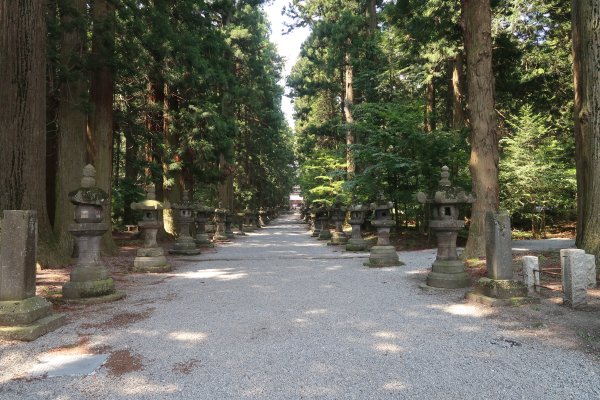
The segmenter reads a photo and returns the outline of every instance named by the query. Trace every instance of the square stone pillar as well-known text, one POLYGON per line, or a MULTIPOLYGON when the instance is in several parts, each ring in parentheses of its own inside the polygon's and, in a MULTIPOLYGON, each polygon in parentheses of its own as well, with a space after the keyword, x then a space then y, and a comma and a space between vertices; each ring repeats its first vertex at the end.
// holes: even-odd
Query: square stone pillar
POLYGON ((513 278, 512 261, 512 243, 510 217, 506 211, 501 211, 497 213, 493 212, 486 213, 485 233, 486 243, 486 256, 487 278, 495 280, 509 280, 513 278))
POLYGON ((587 303, 588 271, 586 264, 587 263, 585 251, 578 249, 560 249, 561 271, 563 290, 563 304, 575 308, 584 307, 587 303))
POLYGON ((0 238, 0 338, 11 340, 21 340, 30 341, 63 325, 65 318, 63 314, 52 315, 52 304, 40 297, 35 296, 36 288, 36 264, 35 260, 37 248, 37 217, 35 211, 10 210, 4 212, 2 231, 0 238))
POLYGON ((540 285, 539 278, 539 270, 539 258, 535 256, 523 256, 522 260, 523 264, 524 281, 530 293, 536 289, 536 285, 540 285))

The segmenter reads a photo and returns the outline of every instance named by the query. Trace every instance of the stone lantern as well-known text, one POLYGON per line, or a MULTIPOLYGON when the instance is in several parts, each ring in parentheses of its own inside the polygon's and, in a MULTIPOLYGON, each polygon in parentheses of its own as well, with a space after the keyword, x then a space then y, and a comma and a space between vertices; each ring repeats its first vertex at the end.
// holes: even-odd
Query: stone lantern
POLYGON ((244 214, 244 223, 243 221, 244 226, 244 230, 247 232, 253 232, 255 229, 253 216, 253 212, 247 205, 243 212, 244 214))
POLYGON ((321 228, 320 224, 320 220, 318 218, 320 211, 321 205, 318 203, 313 203, 310 208, 310 224, 312 227, 312 232, 311 237, 318 237, 320 233, 321 228))
POLYGON ((260 207, 259 214, 259 223, 261 226, 262 227, 266 226, 268 222, 267 217, 267 211, 262 207, 260 207))
POLYGON ((78 258, 77 263, 70 275, 70 281, 63 286, 63 297, 71 302, 103 302, 117 300, 126 296, 123 292, 117 292, 113 281, 108 275, 107 269, 102 262, 100 256, 101 237, 110 229, 110 224, 102 222, 104 217, 104 206, 108 204, 110 200, 108 194, 100 188, 95 186, 96 169, 88 164, 83 169, 83 175, 80 188, 68 194, 70 200, 75 206, 74 223, 69 226, 69 232, 74 236, 78 246, 78 258))
POLYGON ((445 165, 441 171, 441 179, 437 187, 429 196, 421 192, 417 193, 417 198, 420 203, 431 205, 432 219, 429 224, 429 228, 436 234, 438 247, 436 259, 432 266, 432 270, 427 277, 427 286, 446 288, 462 288, 470 285, 470 279, 464 268, 464 264, 458 257, 456 249, 456 241, 458 232, 464 227, 464 221, 460 220, 458 206, 462 204, 469 204, 475 202, 474 194, 466 194, 462 189, 451 186, 449 168, 445 165))
POLYGON ((254 210, 253 213, 253 222, 256 229, 262 229, 263 225, 261 224, 260 217, 260 211, 254 210))
POLYGON ((333 206, 331 210, 331 219, 335 225, 335 229, 328 244, 331 245, 344 245, 347 243, 348 239, 343 230, 343 224, 346 218, 347 208, 344 206, 339 198, 336 198, 336 201, 333 206))
POLYGON ((142 220, 137 224, 143 233, 144 241, 143 247, 137 250, 137 254, 134 263, 133 271, 140 272, 167 272, 171 270, 164 255, 164 250, 158 246, 156 239, 158 230, 163 224, 160 216, 160 212, 163 208, 162 204, 156 200, 154 185, 150 185, 147 190, 146 199, 139 203, 131 203, 130 208, 133 210, 140 210, 142 213, 142 220))
POLYGON ((346 245, 346 251, 364 251, 368 249, 368 243, 362 238, 361 229, 361 225, 364 223, 366 214, 368 208, 360 204, 354 205, 348 208, 348 210, 350 213, 350 217, 349 222, 352 227, 352 236, 348 241, 346 245))
POLYGON ((225 224, 225 236, 229 239, 233 239, 235 236, 232 229, 233 219, 233 213, 228 209, 226 209, 225 212, 225 220, 224 218, 225 224))
POLYGON ((332 235, 330 229, 330 221, 332 210, 332 208, 325 206, 322 210, 320 218, 320 224, 321 228, 319 233, 318 240, 330 240, 332 235))
POLYGON ((390 245, 389 237, 390 233, 390 228, 395 225, 395 221, 392 219, 391 210, 393 206, 392 202, 385 201, 382 194, 379 201, 371 204, 371 210, 373 210, 373 217, 371 224, 377 228, 377 235, 378 239, 376 245, 371 248, 369 260, 365 265, 371 267, 381 267, 403 265, 399 260, 397 253, 394 246, 390 245))
POLYGON ((173 213, 176 218, 178 229, 178 236, 173 247, 169 252, 169 253, 177 255, 195 255, 200 254, 200 250, 196 246, 194 240, 190 234, 190 226, 193 222, 193 206, 189 199, 189 192, 184 189, 181 202, 172 204, 173 213))
POLYGON ((215 229, 213 240, 216 241, 222 242, 230 240, 226 234, 225 227, 225 222, 227 210, 223 208, 221 203, 219 203, 218 208, 214 210, 215 229))
POLYGON ((238 231, 236 234, 236 235, 241 236, 246 236, 246 233, 244 232, 245 216, 245 212, 242 210, 236 214, 238 225, 239 230, 238 231))
POLYGON ((210 207, 198 204, 194 208, 195 212, 196 234, 194 241, 197 245, 201 247, 208 248, 214 247, 206 230, 206 223, 209 221, 213 211, 214 210, 210 207))

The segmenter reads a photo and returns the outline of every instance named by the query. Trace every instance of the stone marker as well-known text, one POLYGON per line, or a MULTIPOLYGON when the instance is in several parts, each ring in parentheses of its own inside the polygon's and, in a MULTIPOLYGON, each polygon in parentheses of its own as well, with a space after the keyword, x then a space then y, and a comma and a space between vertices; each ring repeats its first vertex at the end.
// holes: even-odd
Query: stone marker
POLYGON ((29 210, 5 210, 3 214, 3 224, 0 236, 0 339, 31 341, 46 333, 54 330, 63 325, 65 318, 64 314, 52 314, 52 304, 40 297, 36 296, 36 264, 37 238, 37 216, 35 211, 29 210))
POLYGON ((450 174, 448 166, 442 166, 441 177, 437 188, 429 196, 421 192, 417 193, 417 200, 421 203, 431 205, 432 217, 428 227, 435 233, 437 241, 437 256, 427 277, 427 286, 442 288, 462 288, 470 285, 470 278, 465 271, 464 262, 457 257, 456 242, 458 233, 464 226, 464 221, 459 219, 459 205, 470 204, 475 201, 474 195, 465 193, 462 189, 453 187, 449 179, 450 174))
POLYGON ((332 208, 331 218, 335 225, 335 229, 328 244, 329 245, 345 245, 348 241, 347 237, 343 231, 343 224, 346 218, 347 209, 342 203, 340 198, 338 197, 332 208))
POLYGON ((595 288, 597 285, 597 281, 596 260, 595 255, 591 254, 586 254, 585 256, 588 279, 588 288, 595 288))
POLYGON ((538 291, 540 283, 539 278, 539 261, 538 257, 534 256, 523 256, 522 260, 523 266, 524 280, 529 292, 538 291))
POLYGON ((62 293, 64 299, 73 303, 99 303, 117 300, 125 297, 125 293, 115 290, 114 281, 108 275, 107 269, 101 261, 100 252, 101 239, 104 233, 110 230, 110 224, 103 222, 104 208, 110 201, 107 193, 95 186, 95 168, 91 165, 86 165, 83 170, 83 176, 80 188, 68 194, 70 200, 75 206, 75 222, 69 226, 69 232, 75 237, 78 247, 78 259, 75 267, 70 274, 70 281, 63 286, 62 293))
POLYGON ((371 204, 371 208, 374 214, 371 224, 377 228, 377 244, 371 248, 369 261, 363 265, 370 267, 383 267, 403 265, 404 263, 400 261, 394 246, 390 245, 389 237, 390 235, 390 228, 395 225, 395 221, 391 218, 391 209, 394 203, 385 201, 381 193, 379 201, 371 204))
POLYGON ((173 246, 169 251, 169 253, 177 255, 196 255, 200 254, 200 249, 197 248, 194 240, 190 234, 190 226, 193 222, 193 206, 189 199, 189 194, 188 190, 183 190, 182 199, 180 203, 175 203, 171 205, 177 226, 177 231, 178 233, 176 241, 173 246))
POLYGON ((361 230, 361 226, 364 222, 367 209, 364 205, 358 204, 359 205, 354 205, 349 208, 350 216, 349 222, 352 227, 352 236, 348 241, 346 245, 346 251, 366 251, 368 248, 368 244, 362 237, 361 230))
POLYGON ((584 307, 587 303, 588 271, 585 251, 580 249, 561 249, 560 252, 562 281, 563 289, 563 304, 575 308, 584 307))
POLYGON ((171 271, 171 267, 167 263, 164 251, 156 242, 157 233, 163 222, 160 216, 160 212, 163 208, 162 204, 156 200, 154 185, 150 185, 147 189, 146 199, 139 203, 132 202, 130 206, 132 210, 140 210, 143 214, 142 219, 138 224, 144 238, 144 242, 142 248, 138 249, 132 270, 136 272, 143 272, 158 273, 171 271))
POLYGON ((212 216, 213 210, 211 207, 200 205, 202 204, 196 204, 194 207, 195 212, 196 234, 194 241, 200 247, 206 248, 210 248, 214 247, 206 230, 206 224, 210 219, 211 214, 212 216))
POLYGON ((511 234, 510 217, 505 210, 498 212, 487 212, 485 229, 486 235, 486 255, 487 277, 479 279, 475 292, 469 292, 466 296, 469 300, 492 306, 504 306, 538 302, 540 298, 528 296, 528 287, 522 282, 513 280, 511 234))

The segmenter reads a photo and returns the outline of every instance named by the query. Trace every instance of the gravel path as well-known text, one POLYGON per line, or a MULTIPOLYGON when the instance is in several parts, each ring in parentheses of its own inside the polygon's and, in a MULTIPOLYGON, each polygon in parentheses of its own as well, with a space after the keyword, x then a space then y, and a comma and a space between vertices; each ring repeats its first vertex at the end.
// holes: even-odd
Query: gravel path
POLYGON ((418 288, 435 256, 433 250, 400 253, 405 267, 372 269, 361 266, 368 254, 347 254, 309 237, 303 225, 294 223, 291 216, 285 216, 267 228, 219 248, 217 253, 185 258, 186 264, 172 273, 160 275, 133 275, 126 287, 128 298, 116 303, 73 309, 68 325, 31 343, 0 343, 0 399, 299 399, 303 398, 346 399, 600 399, 600 363, 582 353, 553 348, 532 337, 518 337, 487 317, 488 309, 463 303, 463 291, 423 292, 418 288), (41 355, 58 346, 62 352, 91 350, 112 355, 107 364, 90 376, 27 379, 27 373, 41 355))

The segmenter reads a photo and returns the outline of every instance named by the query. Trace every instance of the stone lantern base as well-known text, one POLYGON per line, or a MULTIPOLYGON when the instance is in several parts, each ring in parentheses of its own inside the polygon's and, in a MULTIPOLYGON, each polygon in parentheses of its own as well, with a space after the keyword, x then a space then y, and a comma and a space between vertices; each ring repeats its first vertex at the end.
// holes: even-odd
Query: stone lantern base
POLYGON ((369 261, 363 265, 376 268, 381 267, 397 266, 404 265, 404 263, 400 261, 397 253, 394 246, 389 245, 385 246, 372 246, 369 259, 369 261))
POLYGON ((328 245, 345 245, 348 241, 348 239, 346 235, 342 232, 340 232, 334 231, 332 235, 331 234, 331 239, 328 245))
POLYGON ((164 250, 161 248, 141 248, 137 250, 137 255, 134 260, 134 264, 132 271, 136 272, 151 273, 159 273, 171 271, 171 266, 167 264, 167 261, 164 255, 164 250))
POLYGON ((70 275, 70 281, 64 284, 62 290, 62 295, 64 300, 69 303, 94 304, 115 301, 123 298, 126 296, 124 292, 116 291, 113 279, 108 276, 106 269, 103 265, 98 264, 96 265, 86 265, 76 266, 70 275))
POLYGON ((491 306, 515 306, 523 304, 539 303, 540 299, 536 297, 532 297, 528 296, 528 290, 523 282, 511 280, 496 280, 488 278, 481 278, 478 282, 475 291, 467 293, 465 297, 470 301, 491 306))
POLYGON ((209 235, 206 233, 198 233, 195 238, 194 241, 199 247, 208 248, 212 248, 215 246, 214 245, 211 241, 209 235))
POLYGON ((52 314, 52 304, 40 297, 36 296, 22 300, 14 301, 0 301, 0 339, 11 340, 32 341, 43 335, 56 329, 64 324, 65 320, 65 314, 52 314))
POLYGON ((169 254, 180 255, 196 255, 200 254, 200 249, 197 248, 193 238, 189 236, 180 236, 177 240, 173 246, 173 248, 169 250, 169 254))
POLYGON ((330 229, 326 228, 327 229, 321 229, 318 236, 318 240, 330 240, 332 236, 330 229))
POLYGON ((311 237, 319 237, 321 229, 316 228, 314 229, 313 230, 311 234, 311 237))
POLYGON ((362 238, 358 239, 350 238, 347 243, 346 246, 346 250, 349 251, 364 251, 368 250, 368 243, 363 239, 362 238))
POLYGON ((464 265, 462 261, 458 260, 450 260, 446 261, 436 260, 432 266, 432 270, 427 277, 427 285, 432 287, 441 288, 462 288, 470 286, 470 277, 464 270, 464 265))

